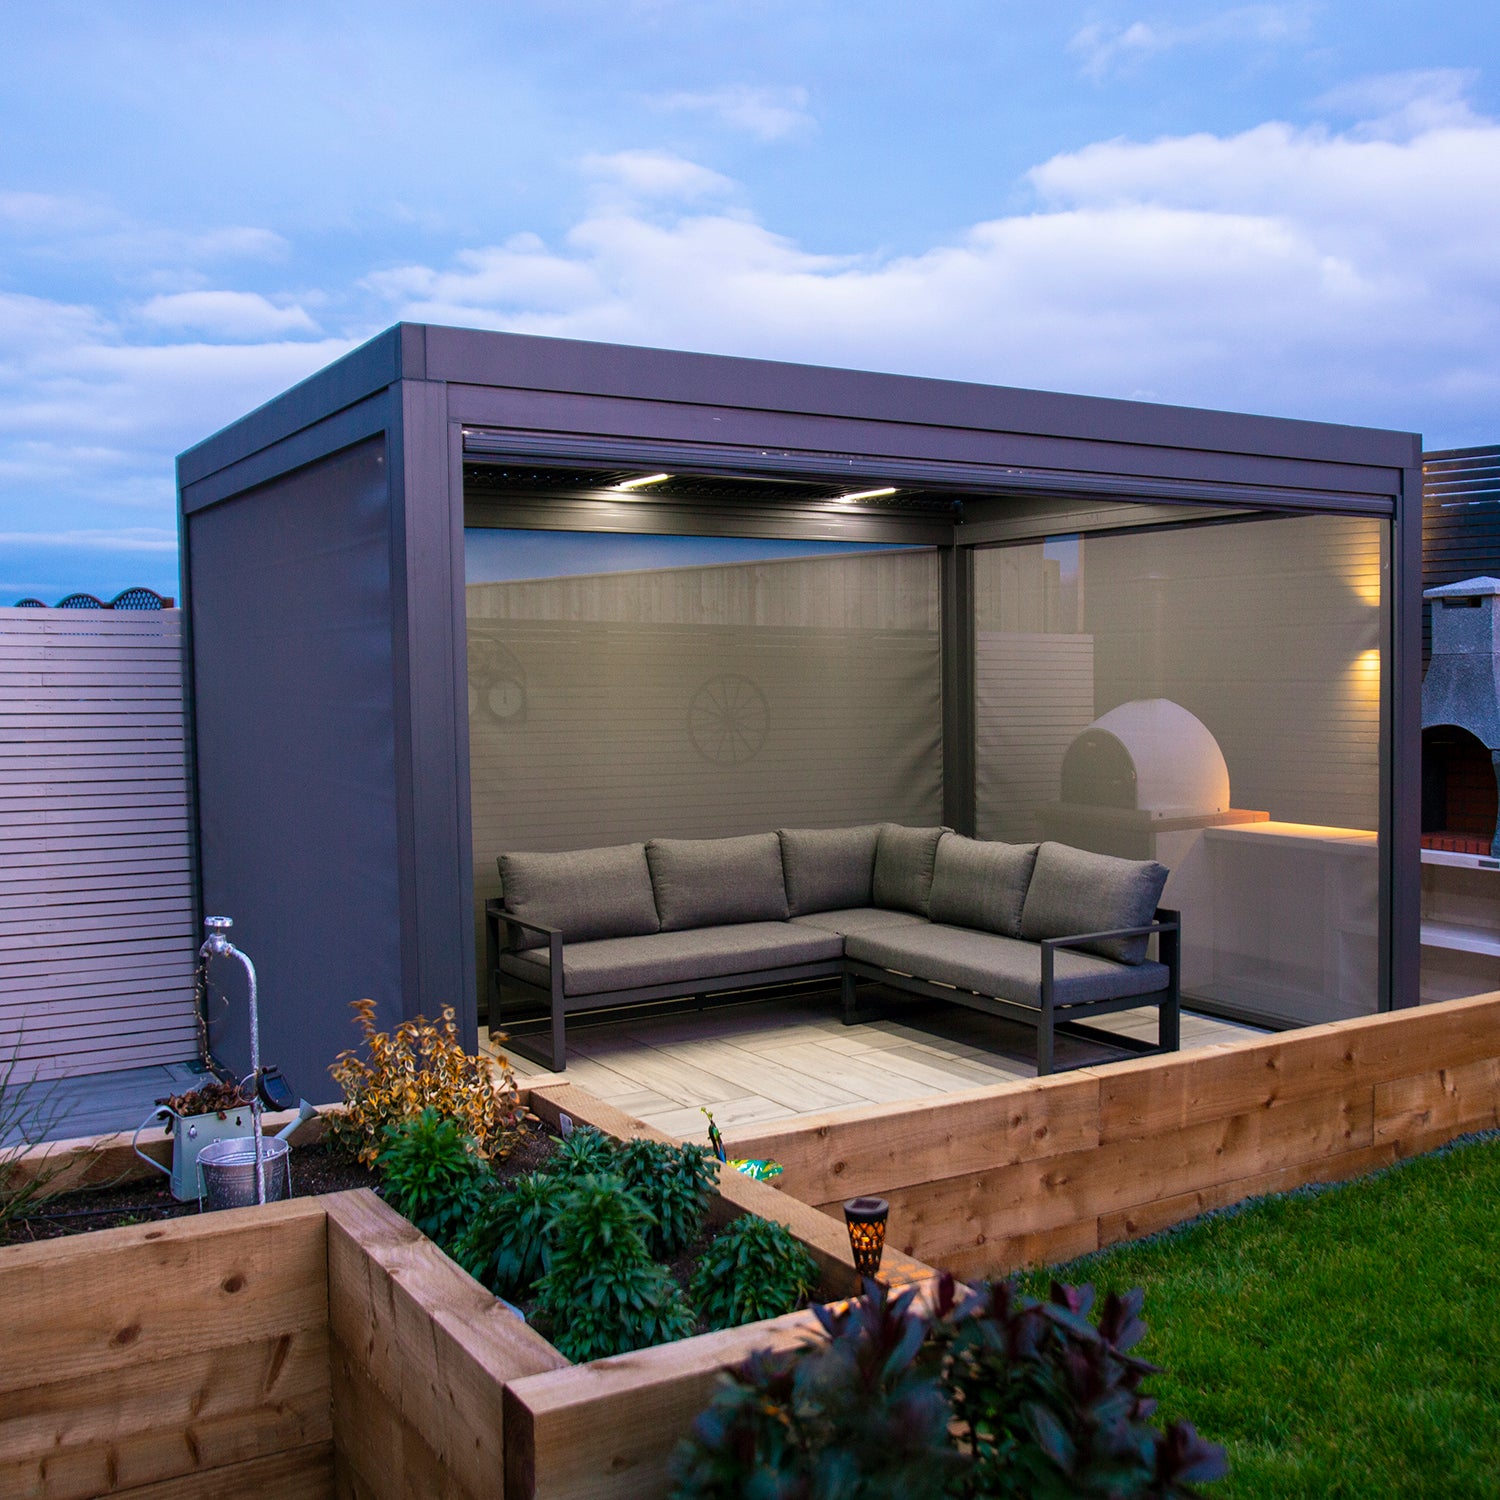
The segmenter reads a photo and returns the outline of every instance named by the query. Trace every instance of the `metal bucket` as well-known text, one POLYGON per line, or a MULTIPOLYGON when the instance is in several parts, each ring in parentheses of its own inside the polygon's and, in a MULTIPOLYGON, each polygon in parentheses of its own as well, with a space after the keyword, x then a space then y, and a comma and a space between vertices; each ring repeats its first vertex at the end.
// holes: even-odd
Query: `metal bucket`
MULTIPOLYGON (((198 1162, 203 1188, 202 1207, 209 1210, 255 1205, 257 1199, 254 1138, 231 1138, 210 1143, 199 1152, 198 1162)), ((262 1140, 261 1155, 264 1172, 266 1202, 291 1197, 290 1146, 287 1141, 268 1136, 262 1140)))

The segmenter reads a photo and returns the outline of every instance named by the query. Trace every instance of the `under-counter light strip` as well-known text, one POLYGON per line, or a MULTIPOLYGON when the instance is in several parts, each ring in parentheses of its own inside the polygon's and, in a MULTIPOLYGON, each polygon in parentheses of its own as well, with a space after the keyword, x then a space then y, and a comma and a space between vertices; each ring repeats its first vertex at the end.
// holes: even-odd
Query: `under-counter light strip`
POLYGON ((674 477, 666 472, 640 477, 621 482, 609 487, 613 491, 626 492, 666 481, 674 477))
POLYGON ((846 504, 863 500, 890 496, 899 493, 896 487, 888 487, 847 494, 836 497, 836 503, 846 504))

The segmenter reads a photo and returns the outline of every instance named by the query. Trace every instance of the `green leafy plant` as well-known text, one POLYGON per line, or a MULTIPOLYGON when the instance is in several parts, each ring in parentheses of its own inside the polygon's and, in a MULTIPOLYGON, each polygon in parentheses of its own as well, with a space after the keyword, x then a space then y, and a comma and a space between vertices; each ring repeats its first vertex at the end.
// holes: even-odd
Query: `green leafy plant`
POLYGON ((457 1121, 430 1108, 386 1128, 386 1143, 378 1158, 386 1198, 394 1208, 447 1250, 467 1222, 477 1212, 493 1180, 474 1140, 465 1133, 457 1121))
POLYGON ((386 1128, 430 1108, 458 1122, 486 1159, 502 1159, 512 1147, 521 1108, 513 1072, 503 1058, 496 1062, 465 1051, 450 1008, 444 1008, 440 1023, 420 1017, 400 1023, 392 1033, 377 1030, 375 1001, 367 999, 351 1003, 362 1038, 362 1051, 343 1051, 329 1070, 345 1094, 345 1111, 328 1116, 332 1142, 370 1167, 381 1152, 386 1128))
POLYGON ((1185 1421, 1160 1432, 1148 1423, 1155 1406, 1140 1385, 1156 1369, 1129 1352, 1144 1334, 1138 1294, 1107 1298, 1096 1322, 1090 1320, 1092 1289, 1055 1286, 1047 1304, 1020 1295, 1013 1284, 983 1286, 957 1304, 952 1277, 943 1277, 930 1315, 917 1311, 911 1289, 894 1296, 874 1282, 844 1310, 814 1308, 827 1338, 798 1350, 756 1356, 722 1380, 720 1390, 672 1458, 673 1500, 725 1500, 742 1495, 977 1500, 980 1496, 1041 1500, 1187 1500, 1228 1470, 1222 1448, 1204 1441, 1185 1421))
POLYGON ((783 1224, 744 1214, 716 1236, 698 1261, 690 1294, 702 1320, 711 1328, 728 1328, 792 1312, 806 1300, 816 1284, 817 1267, 809 1253, 783 1224))
POLYGON ((527 1295, 546 1269, 546 1235, 570 1189, 570 1178, 536 1172, 518 1178, 503 1188, 487 1195, 454 1241, 452 1254, 459 1264, 492 1292, 513 1300, 527 1295))
POLYGON ((716 1180, 715 1158, 708 1148, 692 1144, 677 1145, 645 1139, 632 1139, 618 1148, 616 1169, 645 1207, 653 1222, 647 1237, 648 1247, 657 1257, 673 1258, 689 1247, 700 1233, 716 1180))
POLYGON ((570 1178, 616 1172, 618 1168, 618 1147, 615 1141, 593 1127, 577 1127, 560 1140, 542 1169, 547 1175, 560 1178, 570 1178))
POLYGON ((644 1238, 651 1221, 644 1206, 614 1175, 600 1174, 575 1177, 548 1232, 547 1272, 537 1283, 536 1313, 549 1326, 553 1343, 568 1358, 579 1363, 685 1337, 693 1331, 693 1314, 667 1271, 652 1259, 644 1238))

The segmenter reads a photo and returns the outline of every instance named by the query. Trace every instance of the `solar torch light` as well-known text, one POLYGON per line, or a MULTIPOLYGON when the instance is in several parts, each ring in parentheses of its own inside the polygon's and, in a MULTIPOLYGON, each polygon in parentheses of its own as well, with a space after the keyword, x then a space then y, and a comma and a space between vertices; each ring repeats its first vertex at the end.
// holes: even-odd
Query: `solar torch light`
POLYGON ((844 1202, 843 1211, 856 1269, 862 1278, 875 1279, 880 1269, 885 1239, 888 1215, 888 1204, 886 1200, 872 1197, 859 1197, 844 1202))

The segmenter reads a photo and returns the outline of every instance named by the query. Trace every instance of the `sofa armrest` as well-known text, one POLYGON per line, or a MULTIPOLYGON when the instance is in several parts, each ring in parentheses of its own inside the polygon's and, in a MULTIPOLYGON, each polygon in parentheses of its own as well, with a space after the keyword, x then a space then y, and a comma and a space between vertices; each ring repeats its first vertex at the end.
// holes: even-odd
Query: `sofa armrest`
MULTIPOLYGON (((551 947, 551 939, 555 937, 560 941, 562 936, 562 930, 548 924, 520 918, 505 910, 502 900, 491 898, 485 904, 486 917, 497 925, 503 923, 509 929, 519 929, 540 934, 547 937, 551 947)), ((515 933, 510 933, 512 941, 515 933)))
POLYGON ((1168 969, 1167 1004, 1173 1015, 1171 1029, 1174 1039, 1172 1045, 1175 1050, 1176 1014, 1180 992, 1180 912, 1158 907, 1153 922, 1144 926, 1096 933, 1072 935, 1041 940, 1041 995, 1043 1010, 1050 1013, 1053 1008, 1053 996, 1056 950, 1076 947, 1103 938, 1158 935, 1160 960, 1168 969))
POLYGON ((551 1065, 554 1071, 561 1071, 565 1066, 564 1024, 565 990, 562 929, 550 925, 520 918, 505 911, 503 900, 492 898, 485 901, 486 935, 486 958, 489 975, 488 985, 493 1017, 498 1003, 498 962, 500 950, 499 928, 502 921, 510 931, 507 942, 514 943, 514 929, 543 934, 547 939, 549 965, 548 984, 551 1015, 552 1044, 551 1065))
POLYGON ((1180 929, 1180 916, 1178 912, 1159 908, 1155 914, 1156 919, 1148 925, 1064 936, 1040 940, 1040 946, 1045 950, 1079 947, 1098 940, 1159 934, 1178 933, 1180 929))

